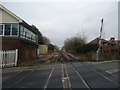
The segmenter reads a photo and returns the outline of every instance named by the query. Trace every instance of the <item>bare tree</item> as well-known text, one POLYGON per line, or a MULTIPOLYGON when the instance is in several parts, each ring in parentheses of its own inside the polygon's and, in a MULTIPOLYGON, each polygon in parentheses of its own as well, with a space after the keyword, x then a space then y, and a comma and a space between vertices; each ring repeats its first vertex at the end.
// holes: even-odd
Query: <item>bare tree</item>
POLYGON ((76 36, 66 39, 64 43, 64 47, 66 51, 73 51, 74 52, 76 45, 81 44, 85 44, 86 43, 86 39, 87 39, 85 35, 86 34, 77 34, 76 36))

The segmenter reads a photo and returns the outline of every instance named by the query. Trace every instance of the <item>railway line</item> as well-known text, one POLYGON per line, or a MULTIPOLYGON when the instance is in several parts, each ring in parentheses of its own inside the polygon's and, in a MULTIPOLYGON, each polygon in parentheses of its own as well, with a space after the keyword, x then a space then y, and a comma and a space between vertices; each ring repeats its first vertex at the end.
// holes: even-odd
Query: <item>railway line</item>
POLYGON ((42 88, 45 90, 49 88, 61 88, 65 89, 68 88, 71 90, 75 88, 80 88, 88 90, 92 90, 95 88, 111 88, 118 89, 119 86, 120 88, 120 84, 118 82, 118 78, 99 69, 91 65, 87 64, 83 62, 74 62, 75 60, 74 56, 71 55, 67 53, 60 51, 59 51, 50 62, 52 62, 48 65, 45 65, 42 67, 39 66, 35 68, 31 69, 32 67, 32 66, 23 71, 15 76, 9 79, 4 82, 3 83, 3 88, 42 88))
MULTIPOLYGON (((37 68, 32 68, 31 66, 28 68, 25 69, 24 71, 19 72, 16 74, 17 75, 9 79, 9 80, 5 81, 2 83, 3 88, 26 88, 23 86, 24 87, 20 86, 22 82, 28 77, 31 76, 32 74, 35 73, 37 68), (4 87, 4 86, 6 86, 4 87)), ((44 87, 40 87, 40 88, 44 88, 44 90, 46 89, 47 86, 50 78, 53 72, 54 68, 58 58, 57 58, 54 56, 54 58, 55 60, 51 60, 51 62, 53 62, 53 64, 51 65, 51 69, 49 70, 49 75, 45 83, 44 87), (52 70, 50 71, 50 70, 52 70), (54 61, 54 62, 53 61, 54 61)), ((29 87, 28 87, 29 88, 29 87)))
MULTIPOLYGON (((74 70, 80 78, 86 87, 87 88, 90 90, 92 90, 94 88, 102 88, 100 87, 105 88, 107 88, 107 86, 103 85, 104 83, 107 82, 105 83, 112 85, 109 87, 113 88, 120 87, 120 83, 119 85, 118 80, 120 78, 117 78, 111 75, 99 70, 100 69, 94 68, 96 67, 93 68, 92 66, 84 64, 85 63, 79 63, 86 68, 94 73, 95 73, 95 76, 96 74, 98 78, 99 76, 99 80, 102 79, 104 79, 102 80, 106 82, 102 83, 102 84, 98 81, 99 82, 95 82, 94 80, 93 84, 89 83, 88 79, 86 79, 85 75, 81 74, 81 72, 79 68, 71 62, 69 60, 68 54, 67 56, 64 52, 63 54, 65 58, 66 56, 67 61, 68 61, 72 68, 74 68, 74 70), (99 83, 97 85, 95 84, 94 83, 99 83)), ((76 88, 79 86, 75 87, 76 88)))
POLYGON ((55 66, 57 62, 59 57, 58 57, 54 59, 55 62, 54 63, 51 71, 48 78, 46 83, 44 87, 44 90, 46 90, 47 87, 51 77, 55 68, 55 66))

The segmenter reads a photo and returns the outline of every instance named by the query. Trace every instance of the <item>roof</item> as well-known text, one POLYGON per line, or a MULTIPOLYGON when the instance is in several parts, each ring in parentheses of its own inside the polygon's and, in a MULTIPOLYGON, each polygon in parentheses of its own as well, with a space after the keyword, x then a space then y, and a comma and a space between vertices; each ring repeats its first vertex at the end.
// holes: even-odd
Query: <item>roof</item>
POLYGON ((98 37, 93 40, 88 43, 92 44, 97 44, 99 42, 99 38, 98 37))
MULTIPOLYGON (((114 40, 116 39, 111 40, 111 38, 109 41, 104 39, 102 39, 102 43, 103 42, 114 44, 120 44, 120 40, 114 40)), ((93 40, 88 43, 92 44, 98 44, 99 42, 99 38, 98 37, 93 40)))

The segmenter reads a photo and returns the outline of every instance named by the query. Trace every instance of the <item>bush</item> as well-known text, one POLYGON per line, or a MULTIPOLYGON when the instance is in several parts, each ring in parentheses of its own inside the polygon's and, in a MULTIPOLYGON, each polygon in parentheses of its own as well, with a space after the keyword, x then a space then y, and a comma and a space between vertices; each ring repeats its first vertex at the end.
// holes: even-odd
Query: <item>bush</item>
POLYGON ((83 53, 83 54, 87 53, 91 51, 95 51, 96 53, 97 49, 97 45, 95 44, 79 44, 75 46, 75 49, 76 53, 83 53))

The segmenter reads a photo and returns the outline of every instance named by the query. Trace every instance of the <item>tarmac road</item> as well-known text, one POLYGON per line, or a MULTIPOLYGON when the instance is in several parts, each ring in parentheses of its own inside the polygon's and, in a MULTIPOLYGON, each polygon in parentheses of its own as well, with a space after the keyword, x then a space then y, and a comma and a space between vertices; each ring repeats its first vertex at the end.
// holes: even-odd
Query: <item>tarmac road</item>
POLYGON ((21 70, 21 68, 18 68, 13 70, 13 68, 5 69, 3 69, 3 74, 2 72, 3 77, 3 81, 2 86, 3 84, 3 89, 6 88, 40 88, 44 89, 51 88, 63 88, 63 84, 66 84, 64 83, 63 82, 63 78, 65 79, 69 79, 69 81, 65 83, 68 83, 72 86, 69 88, 86 88, 86 90, 91 90, 95 88, 111 88, 118 89, 119 86, 120 88, 120 84, 118 83, 119 79, 119 75, 117 74, 113 74, 119 72, 119 68, 115 65, 118 65, 119 61, 114 61, 116 62, 109 62, 101 63, 79 62, 68 62, 64 63, 66 68, 66 72, 68 75, 67 77, 63 77, 62 74, 63 73, 62 70, 63 69, 62 67, 63 63, 52 63, 48 65, 38 66, 28 67, 21 70), (112 71, 115 73, 111 73, 112 71))

